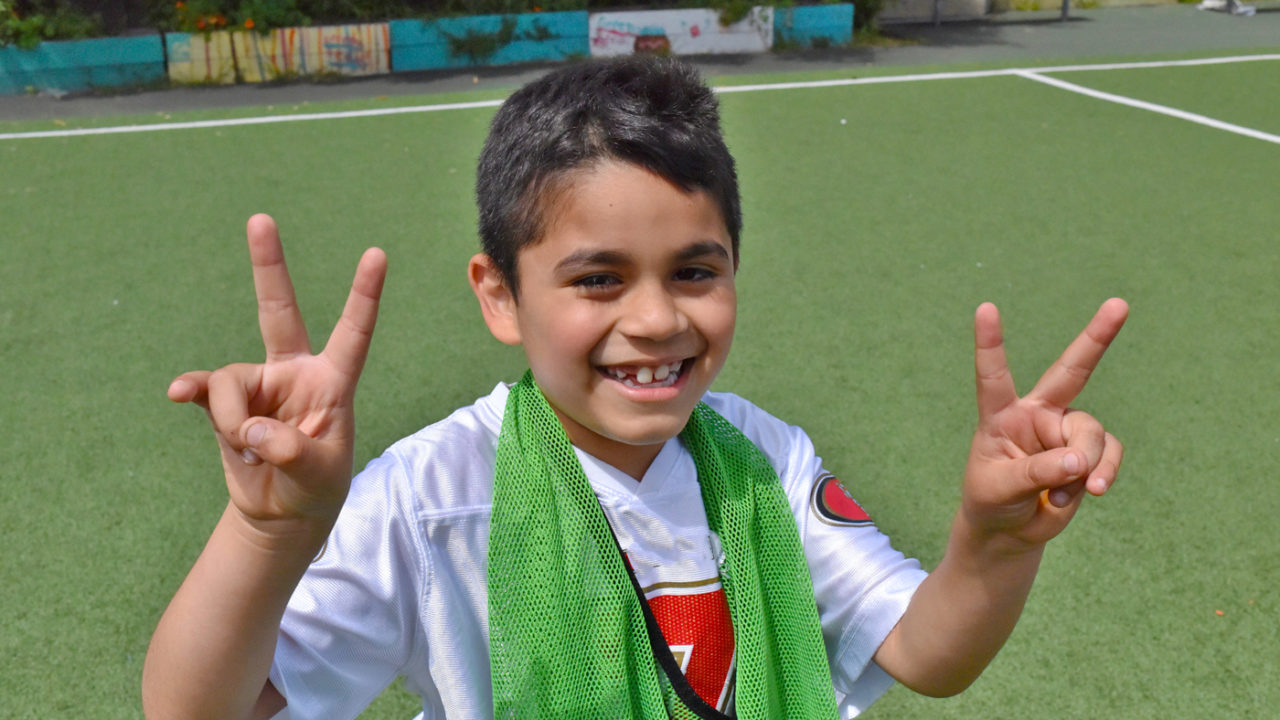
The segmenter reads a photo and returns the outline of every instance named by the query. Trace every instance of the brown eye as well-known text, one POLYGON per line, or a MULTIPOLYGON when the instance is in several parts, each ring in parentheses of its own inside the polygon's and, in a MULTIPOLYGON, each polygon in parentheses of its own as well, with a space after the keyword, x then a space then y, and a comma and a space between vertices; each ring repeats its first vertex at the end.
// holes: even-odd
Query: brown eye
POLYGON ((674 275, 674 279, 683 282, 694 282, 714 278, 717 274, 708 268, 700 267, 688 267, 679 269, 674 275))
POLYGON ((611 275, 603 274, 592 274, 574 280, 572 285, 590 290, 603 289, 611 287, 619 282, 618 278, 611 275))

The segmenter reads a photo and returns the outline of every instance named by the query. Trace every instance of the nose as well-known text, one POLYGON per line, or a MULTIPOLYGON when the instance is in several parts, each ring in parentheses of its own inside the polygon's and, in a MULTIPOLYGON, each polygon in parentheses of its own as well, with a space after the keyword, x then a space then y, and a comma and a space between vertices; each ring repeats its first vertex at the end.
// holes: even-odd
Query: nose
POLYGON ((689 319, 682 309, 678 300, 664 284, 657 282, 646 282, 631 289, 624 300, 621 317, 618 322, 618 329, 628 336, 653 340, 664 340, 686 331, 689 327, 689 319))

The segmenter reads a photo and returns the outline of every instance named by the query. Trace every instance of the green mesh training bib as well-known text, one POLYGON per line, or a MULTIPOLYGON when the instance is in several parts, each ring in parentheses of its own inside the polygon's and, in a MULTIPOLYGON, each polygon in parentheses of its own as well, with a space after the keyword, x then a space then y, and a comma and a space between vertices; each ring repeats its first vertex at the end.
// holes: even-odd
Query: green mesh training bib
MULTIPOLYGON (((634 719, 655 720, 718 716, 672 688, 684 680, 660 669, 655 653, 670 655, 627 568, 606 519, 560 423, 528 371, 511 389, 498 441, 488 559, 490 658, 495 718, 508 719, 634 719)), ((705 404, 698 404, 680 438, 694 458, 710 529, 719 536, 726 555, 721 577, 732 619, 737 657, 736 712, 743 720, 836 718, 837 709, 811 583, 794 520, 780 483, 764 455, 735 427, 705 404)))

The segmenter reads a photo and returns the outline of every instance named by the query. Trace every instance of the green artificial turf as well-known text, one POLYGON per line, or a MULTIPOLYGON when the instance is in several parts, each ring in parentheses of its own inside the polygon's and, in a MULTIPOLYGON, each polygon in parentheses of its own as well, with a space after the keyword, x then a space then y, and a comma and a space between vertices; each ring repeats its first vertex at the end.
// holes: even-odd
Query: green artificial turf
MULTIPOLYGON (((1130 300, 1132 318, 1078 403, 1105 421, 1128 447, 1120 482, 1106 498, 1092 500, 1051 548, 1021 624, 983 679, 959 698, 932 701, 895 688, 867 718, 1266 717, 1280 704, 1280 564, 1280 496, 1271 485, 1280 462, 1277 291, 1274 189, 1280 186, 1280 147, 1011 77, 723 95, 726 136, 740 166, 745 216, 736 347, 715 388, 737 392, 808 430, 830 470, 844 478, 899 548, 932 566, 941 556, 973 425, 971 311, 985 299, 1001 306, 1014 378, 1025 392, 1108 296, 1130 300)), ((251 212, 270 211, 279 221, 304 315, 318 348, 337 317, 359 252, 374 243, 388 250, 390 271, 378 327, 358 399, 357 462, 521 372, 521 355, 487 336, 463 271, 477 242, 470 184, 491 109, 127 135, 0 142, 0 394, 1 471, 0 700, 5 718, 137 718, 140 667, 152 629, 227 500, 215 449, 202 413, 164 399, 173 375, 261 356, 242 225, 251 212)), ((1276 132, 1254 85, 1275 75, 1272 64, 1063 74, 1063 79, 1276 132)), ((364 718, 411 718, 414 702, 399 688, 383 695, 364 718)))
POLYGON ((1226 66, 1213 65, 1194 67, 1152 68, 1137 72, 1116 73, 1101 71, 1084 71, 1058 74, 1058 78, 1095 89, 1208 116, 1218 120, 1273 134, 1280 134, 1280 114, 1277 110, 1276 98, 1280 96, 1280 75, 1275 72, 1276 61, 1239 62, 1226 66))
MULTIPOLYGON (((807 118, 799 122, 781 107, 733 114, 738 97, 726 97, 734 150, 742 157, 746 205, 764 210, 748 216, 738 350, 722 379, 739 383, 764 404, 809 429, 831 469, 846 477, 899 546, 931 563, 942 549, 972 420, 969 314, 981 300, 995 300, 1006 312, 1006 338, 1015 377, 1026 390, 1107 296, 1122 295, 1133 303, 1133 317, 1081 400, 1129 445, 1121 483, 1107 499, 1092 502, 1051 550, 1026 616, 1003 654, 973 690, 948 702, 920 699, 899 688, 872 710, 874 717, 1183 717, 1267 715, 1280 696, 1276 682, 1276 567, 1265 558, 1280 536, 1274 525, 1278 495, 1270 487, 1280 452, 1273 416, 1280 389, 1271 360, 1280 348, 1274 309, 1280 254, 1274 246, 1275 210, 1249 188, 1274 187, 1280 179, 1275 146, 1008 78, 817 92, 803 98, 807 118), (874 148, 837 142, 852 131, 872 140, 874 148), (784 144, 768 141, 788 129, 796 134, 784 144)), ((1211 83, 1232 83, 1232 73, 1220 72, 1211 83)))

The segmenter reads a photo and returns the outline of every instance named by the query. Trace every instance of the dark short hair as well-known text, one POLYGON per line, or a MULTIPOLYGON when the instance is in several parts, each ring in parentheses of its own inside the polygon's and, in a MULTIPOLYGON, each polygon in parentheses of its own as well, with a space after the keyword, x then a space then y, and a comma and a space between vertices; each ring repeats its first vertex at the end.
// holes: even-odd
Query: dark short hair
POLYGON ((734 162, 721 134, 717 100, 695 69, 677 60, 649 55, 634 55, 621 58, 583 61, 556 70, 524 86, 505 101, 494 118, 479 160, 476 188, 482 249, 492 259, 513 294, 518 291, 516 268, 519 250, 542 239, 550 206, 571 173, 608 160, 624 161, 654 172, 686 192, 705 191, 719 207, 737 260, 741 222, 740 201, 734 162))

